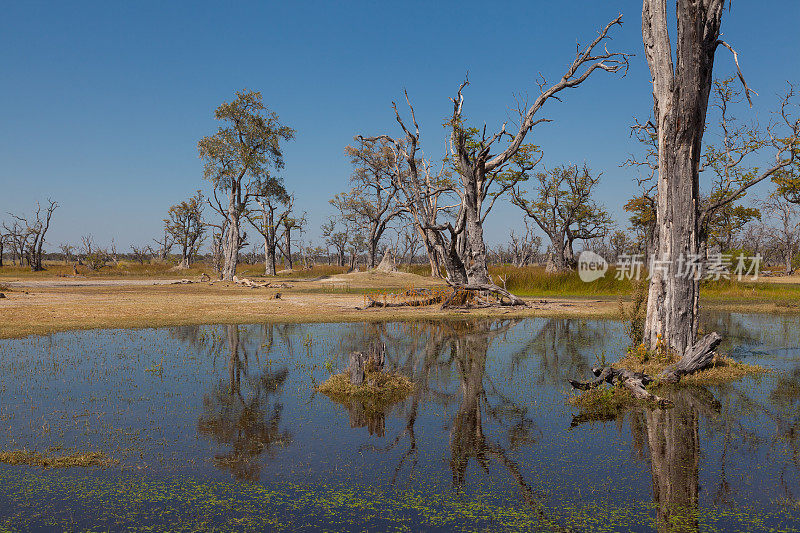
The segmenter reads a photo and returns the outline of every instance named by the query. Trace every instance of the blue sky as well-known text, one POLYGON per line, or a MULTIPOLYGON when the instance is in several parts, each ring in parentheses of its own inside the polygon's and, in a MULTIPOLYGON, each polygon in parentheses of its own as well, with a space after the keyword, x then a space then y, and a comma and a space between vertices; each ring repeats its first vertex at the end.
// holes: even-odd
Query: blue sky
MULTIPOLYGON (((544 148, 546 164, 585 163, 604 174, 598 198, 625 225, 621 206, 633 194, 632 171, 618 166, 637 146, 628 135, 633 116, 647 117, 653 101, 641 41, 641 1, 576 1, 570 2, 260 2, 256 3, 74 2, 4 2, 0 31, 0 220, 9 212, 29 212, 36 201, 52 197, 60 203, 48 241, 51 249, 61 242, 79 243, 80 235, 91 232, 101 244, 114 238, 121 249, 147 242, 159 233, 168 207, 209 185, 203 181, 196 146, 198 139, 214 132, 213 109, 243 87, 263 92, 265 102, 298 134, 286 147, 284 178, 300 210, 309 213, 309 238, 316 239, 322 220, 332 212, 327 199, 348 187, 349 165, 342 148, 357 134, 398 133, 390 105, 406 87, 416 106, 427 156, 440 158, 446 133, 441 125, 450 108, 450 98, 468 70, 471 84, 465 93, 465 113, 472 123, 495 128, 510 116, 515 94, 537 94, 535 82, 540 73, 549 79, 559 77, 574 55, 576 41, 585 42, 621 11, 626 24, 614 32, 613 48, 635 54, 626 78, 598 73, 584 85, 545 107, 543 115, 555 121, 536 128, 528 139, 544 148)), ((797 37, 800 2, 771 0, 764 2, 735 2, 723 19, 724 38, 736 47, 748 82, 759 94, 753 109, 740 108, 739 117, 766 120, 787 80, 800 83, 797 37)), ((502 204, 487 223, 487 241, 505 241, 509 228, 521 225, 521 210, 502 204)), ((715 73, 721 76, 734 72, 729 52, 718 51, 715 73)))

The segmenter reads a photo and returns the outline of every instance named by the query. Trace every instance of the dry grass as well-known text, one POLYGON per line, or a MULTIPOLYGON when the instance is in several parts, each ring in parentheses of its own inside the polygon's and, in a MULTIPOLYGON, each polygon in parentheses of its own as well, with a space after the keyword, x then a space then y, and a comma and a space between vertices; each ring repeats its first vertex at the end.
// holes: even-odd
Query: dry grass
MULTIPOLYGON (((680 384, 715 385, 736 381, 746 376, 763 374, 768 371, 764 367, 739 362, 725 355, 717 354, 714 358, 711 366, 704 369, 682 377, 680 384)), ((661 359, 652 359, 642 362, 636 354, 633 352, 612 366, 638 372, 643 372, 651 376, 655 377, 666 367, 677 362, 678 357, 669 357, 661 359)))
POLYGON ((15 465, 21 465, 38 466, 44 468, 87 467, 109 467, 115 462, 102 452, 95 452, 64 454, 60 455, 50 451, 43 453, 23 449, 3 452, 0 452, 0 463, 15 465))
MULTIPOLYGON (((292 286, 284 289, 253 289, 222 282, 181 285, 150 285, 152 279, 198 279, 200 270, 169 271, 169 265, 129 265, 129 276, 108 268, 85 278, 66 278, 54 276, 55 265, 50 271, 34 273, 17 267, 3 267, 0 271, 0 282, 7 284, 13 280, 28 284, 1 291, 7 296, 0 300, 0 338, 49 333, 72 329, 158 327, 218 323, 369 321, 464 317, 467 311, 441 310, 438 305, 423 307, 358 309, 365 305, 364 293, 396 293, 411 288, 439 288, 445 286, 441 280, 409 273, 356 272, 348 274, 336 273, 344 268, 322 265, 313 269, 283 274, 278 278, 292 286), (281 292, 281 299, 274 299, 276 292, 281 292), (116 283, 112 286, 100 286, 104 283, 116 283)), ((720 299, 703 298, 704 309, 780 313, 800 312, 800 285, 793 285, 799 295, 781 290, 789 285, 766 284, 755 286, 726 282, 703 288, 727 295, 720 299)), ((525 298, 531 307, 469 310, 468 316, 517 318, 536 316, 559 317, 616 318, 616 297, 585 298, 592 289, 582 295, 525 298)), ((509 276, 506 283, 531 284, 524 292, 557 295, 575 293, 586 285, 573 274, 546 274, 540 267, 516 269, 516 281, 509 276)), ((242 276, 259 278, 248 270, 263 272, 262 265, 247 265, 240 268, 242 276)), ((415 265, 421 272, 428 273, 428 265, 415 265)), ((515 267, 504 267, 510 275, 515 267)), ((623 286, 630 293, 630 284, 623 286)))
POLYGON ((735 381, 747 376, 757 376, 769 371, 765 368, 758 365, 754 365, 738 362, 729 357, 721 355, 717 355, 714 359, 712 366, 696 372, 681 379, 681 383, 710 386, 723 384, 735 381))
MULTIPOLYGON (((0 299, 0 338, 20 337, 28 335, 42 335, 60 331, 79 329, 163 327, 187 325, 281 322, 337 322, 464 318, 466 313, 458 310, 442 310, 438 307, 375 308, 363 310, 364 298, 359 294, 316 292, 311 289, 250 289, 230 284, 215 283, 212 287, 207 284, 144 286, 29 288, 5 294, 8 298, 0 299), (275 292, 281 292, 281 299, 274 299, 275 292)), ((614 316, 614 302, 576 302, 564 299, 533 302, 532 307, 524 309, 482 309, 469 312, 467 316, 473 318, 490 317, 519 318, 535 316, 561 317, 576 316, 597 318, 614 316)))

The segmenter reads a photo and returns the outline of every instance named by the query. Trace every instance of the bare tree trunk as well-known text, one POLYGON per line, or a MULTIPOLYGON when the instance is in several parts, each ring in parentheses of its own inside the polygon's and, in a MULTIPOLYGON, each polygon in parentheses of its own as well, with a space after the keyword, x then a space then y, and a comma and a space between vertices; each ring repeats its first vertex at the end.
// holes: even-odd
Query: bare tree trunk
POLYGON ((674 67, 668 27, 667 9, 665 0, 643 0, 642 30, 645 51, 653 82, 654 114, 658 136, 658 191, 656 207, 656 234, 654 238, 654 260, 660 262, 652 268, 644 338, 653 348, 661 338, 671 350, 681 356, 696 336, 695 304, 698 282, 686 276, 679 276, 676 270, 679 260, 698 255, 699 250, 698 225, 699 165, 708 99, 712 83, 714 54, 717 45, 724 0, 677 1, 677 18, 676 60, 674 67))
POLYGON ((285 248, 284 253, 286 261, 286 268, 289 270, 293 270, 293 264, 291 246, 291 227, 286 227, 285 232, 285 248))
POLYGON ((239 219, 239 214, 236 208, 235 197, 235 193, 232 192, 227 215, 228 222, 223 242, 223 266, 221 276, 224 281, 232 281, 236 273, 240 244, 239 219))
POLYGON ((478 194, 469 187, 467 187, 465 207, 466 238, 468 246, 467 255, 467 278, 469 284, 475 284, 479 285, 492 283, 489 277, 488 271, 486 246, 484 240, 482 224, 478 204, 478 198, 472 198, 473 194, 478 194))
POLYGON ((265 232, 264 242, 265 258, 265 275, 272 276, 276 275, 276 251, 274 218, 274 214, 271 207, 264 209, 262 206, 265 232))
POLYGON ((378 238, 377 240, 373 234, 369 239, 368 256, 369 269, 374 269, 377 263, 376 259, 378 243, 378 238))

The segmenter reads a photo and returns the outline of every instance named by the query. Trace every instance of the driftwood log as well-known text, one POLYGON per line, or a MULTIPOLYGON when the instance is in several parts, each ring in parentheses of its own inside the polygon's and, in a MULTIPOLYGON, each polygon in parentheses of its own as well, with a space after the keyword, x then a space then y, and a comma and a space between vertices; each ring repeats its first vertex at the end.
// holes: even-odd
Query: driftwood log
POLYGON ((349 354, 349 365, 347 371, 350 376, 350 383, 354 385, 361 385, 364 381, 366 371, 374 372, 383 370, 385 359, 385 344, 381 343, 373 343, 367 352, 354 351, 349 354))
MULTIPOLYGON (((606 367, 591 369, 596 378, 587 381, 569 380, 573 388, 584 390, 595 388, 605 382, 612 384, 619 383, 629 390, 635 398, 656 403, 662 407, 672 405, 671 401, 651 393, 645 387, 655 379, 650 376, 644 373, 606 366, 606 367)), ((655 380, 664 383, 677 383, 684 376, 705 368, 711 364, 716 353, 714 351, 723 338, 715 332, 711 332, 701 339, 687 350, 678 362, 666 368, 656 376, 655 380)))

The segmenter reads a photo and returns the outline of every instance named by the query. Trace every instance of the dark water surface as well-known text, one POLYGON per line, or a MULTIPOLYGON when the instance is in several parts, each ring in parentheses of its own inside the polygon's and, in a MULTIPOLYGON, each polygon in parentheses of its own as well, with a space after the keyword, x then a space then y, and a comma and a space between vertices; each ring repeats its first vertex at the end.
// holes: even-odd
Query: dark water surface
POLYGON ((640 408, 613 421, 572 424, 576 410, 567 404, 567 377, 585 377, 598 358, 617 359, 627 343, 618 322, 559 319, 495 320, 366 324, 292 324, 72 332, 0 342, 0 449, 103 451, 120 463, 107 469, 44 469, 0 464, 0 530, 342 530, 769 531, 800 530, 800 326, 796 317, 721 314, 705 317, 704 329, 720 331, 726 339, 722 349, 741 361, 765 365, 776 372, 718 387, 685 387, 670 393, 676 407, 661 412, 640 408), (412 397, 381 414, 339 405, 313 390, 331 371, 344 369, 349 351, 364 348, 376 339, 387 343, 388 364, 411 377, 417 387, 412 397))

